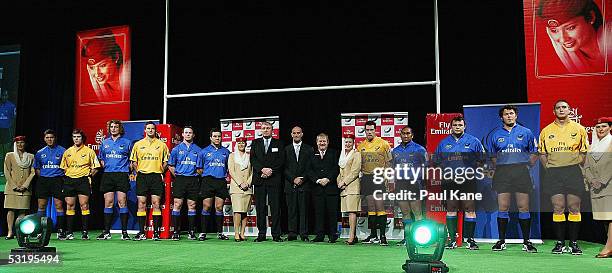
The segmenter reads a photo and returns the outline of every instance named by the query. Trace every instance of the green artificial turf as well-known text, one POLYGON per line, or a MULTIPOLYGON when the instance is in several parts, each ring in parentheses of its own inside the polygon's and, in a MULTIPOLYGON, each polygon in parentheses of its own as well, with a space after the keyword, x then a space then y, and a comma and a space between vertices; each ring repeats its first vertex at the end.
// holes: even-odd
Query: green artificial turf
MULTIPOLYGON (((89 240, 59 241, 53 238, 50 245, 55 246, 62 255, 62 266, 22 266, 8 265, 0 266, 1 272, 189 272, 403 272, 401 268, 407 257, 406 247, 397 247, 393 241, 387 248, 376 245, 362 245, 346 246, 342 240, 335 244, 323 243, 306 243, 299 241, 278 243, 271 241, 255 243, 252 238, 245 242, 226 241, 221 241, 215 238, 202 242, 185 240, 184 235, 182 241, 121 241, 116 233, 112 240, 106 241, 89 240)), ((544 245, 536 245, 541 252, 532 254, 521 252, 521 245, 509 245, 508 250, 501 252, 491 252, 491 244, 480 244, 481 251, 470 251, 461 248, 444 252, 443 260, 453 272, 612 272, 612 259, 595 259, 594 255, 601 249, 602 245, 584 242, 579 242, 585 254, 581 256, 549 254, 553 243, 549 241, 544 245)), ((5 258, 6 253, 17 244, 15 240, 8 241, 0 240, 0 250, 5 258)), ((92 237, 98 236, 98 232, 91 232, 92 237)))

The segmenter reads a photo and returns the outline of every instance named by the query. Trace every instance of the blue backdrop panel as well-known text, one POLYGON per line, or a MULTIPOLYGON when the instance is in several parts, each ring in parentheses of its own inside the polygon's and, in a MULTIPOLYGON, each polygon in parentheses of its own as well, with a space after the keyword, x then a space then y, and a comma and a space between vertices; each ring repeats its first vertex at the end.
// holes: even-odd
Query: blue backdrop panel
MULTIPOLYGON (((491 178, 487 177, 478 186, 479 192, 483 194, 483 200, 477 203, 477 221, 475 237, 480 238, 495 239, 499 238, 497 226, 497 193, 492 189, 491 182, 491 178)), ((504 105, 484 105, 480 106, 464 106, 464 115, 466 122, 466 132, 475 136, 484 144, 488 134, 498 127, 502 126, 501 120, 498 114, 499 108, 504 105)), ((537 239, 541 239, 540 212, 540 197, 539 163, 530 169, 531 176, 534 186, 534 190, 530 196, 530 208, 532 220, 531 231, 531 238, 537 239)), ((530 103, 528 104, 514 104, 519 108, 518 123, 532 130, 536 139, 538 139, 540 131, 540 103, 530 103)), ((509 223, 507 229, 507 239, 520 239, 522 236, 518 221, 516 202, 513 196, 509 223)))

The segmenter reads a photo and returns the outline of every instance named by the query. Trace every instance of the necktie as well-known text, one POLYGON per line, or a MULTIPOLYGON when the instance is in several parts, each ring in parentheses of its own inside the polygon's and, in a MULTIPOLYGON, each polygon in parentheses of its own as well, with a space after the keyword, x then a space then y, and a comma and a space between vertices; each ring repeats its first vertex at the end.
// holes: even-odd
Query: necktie
POLYGON ((296 145, 295 147, 294 145, 295 149, 296 161, 299 161, 299 157, 300 145, 296 145))
POLYGON ((269 139, 264 139, 265 148, 265 152, 267 155, 269 144, 269 139))

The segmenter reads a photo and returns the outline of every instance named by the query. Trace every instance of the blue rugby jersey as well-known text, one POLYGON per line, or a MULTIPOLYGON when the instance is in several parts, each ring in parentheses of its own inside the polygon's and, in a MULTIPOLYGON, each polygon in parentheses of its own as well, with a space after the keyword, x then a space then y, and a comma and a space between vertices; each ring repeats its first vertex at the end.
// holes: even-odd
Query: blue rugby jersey
POLYGON ((131 142, 129 139, 122 137, 117 138, 117 140, 114 140, 110 137, 104 140, 100 146, 98 156, 99 160, 104 161, 104 172, 129 172, 129 159, 131 151, 131 142))
POLYGON ((471 167, 475 168, 477 164, 477 161, 482 160, 484 155, 484 148, 480 141, 475 137, 466 133, 465 133, 456 140, 452 134, 443 139, 439 144, 435 152, 435 162, 439 165, 444 168, 448 167, 452 168, 465 167, 471 167))
POLYGON ((509 131, 502 126, 500 126, 493 130, 488 136, 485 143, 487 151, 491 157, 496 157, 496 165, 520 164, 529 163, 530 154, 537 154, 537 145, 535 137, 530 129, 517 124, 509 131))
POLYGON ((203 163, 199 160, 201 151, 202 149, 194 143, 190 144, 189 146, 182 141, 180 144, 173 148, 170 154, 170 158, 167 164, 175 167, 175 175, 179 176, 196 176, 200 175, 195 171, 202 168, 201 163, 203 163))
POLYGON ((64 176, 64 170, 60 168, 61 161, 64 153, 66 149, 64 147, 57 145, 52 147, 46 146, 38 151, 35 156, 33 167, 40 170, 40 176, 45 177, 59 177, 64 176))
POLYGON ((200 166, 202 166, 203 170, 202 176, 211 176, 215 178, 225 178, 227 175, 227 164, 230 152, 227 148, 221 146, 217 148, 212 144, 201 150, 199 159, 201 162, 200 166))

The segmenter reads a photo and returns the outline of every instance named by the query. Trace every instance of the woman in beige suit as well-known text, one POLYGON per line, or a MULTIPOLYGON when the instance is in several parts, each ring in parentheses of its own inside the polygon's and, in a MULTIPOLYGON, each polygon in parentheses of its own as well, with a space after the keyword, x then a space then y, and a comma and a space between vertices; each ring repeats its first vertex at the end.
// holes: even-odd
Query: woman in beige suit
POLYGON ((253 192, 251 185, 252 177, 252 168, 250 164, 249 154, 245 151, 246 145, 246 138, 238 138, 235 151, 229 156, 228 163, 228 167, 231 178, 230 191, 233 213, 233 218, 235 234, 235 241, 238 242, 247 240, 244 235, 247 222, 247 212, 249 211, 251 204, 251 199, 253 192))
POLYGON ((25 212, 30 209, 31 190, 30 185, 35 173, 33 167, 34 156, 32 154, 25 152, 25 136, 16 136, 14 144, 14 151, 6 154, 4 165, 4 172, 6 177, 5 196, 4 208, 7 209, 7 215, 8 233, 5 239, 9 240, 14 238, 13 228, 16 211, 21 216, 25 215, 25 212))
POLYGON ((355 135, 345 135, 343 139, 344 144, 344 148, 340 154, 339 164, 340 172, 337 178, 337 182, 338 188, 342 190, 340 194, 341 198, 341 212, 347 212, 349 215, 349 228, 350 226, 349 239, 345 242, 349 245, 354 245, 359 240, 356 236, 357 212, 359 212, 361 208, 360 185, 359 175, 361 167, 361 157, 358 151, 354 147, 355 135))
POLYGON ((612 137, 610 130, 612 123, 612 117, 598 119, 592 139, 592 143, 587 154, 585 162, 585 177, 590 189, 593 213, 593 219, 602 221, 606 223, 607 231, 607 241, 604 247, 596 257, 599 258, 607 258, 612 257, 612 137))

